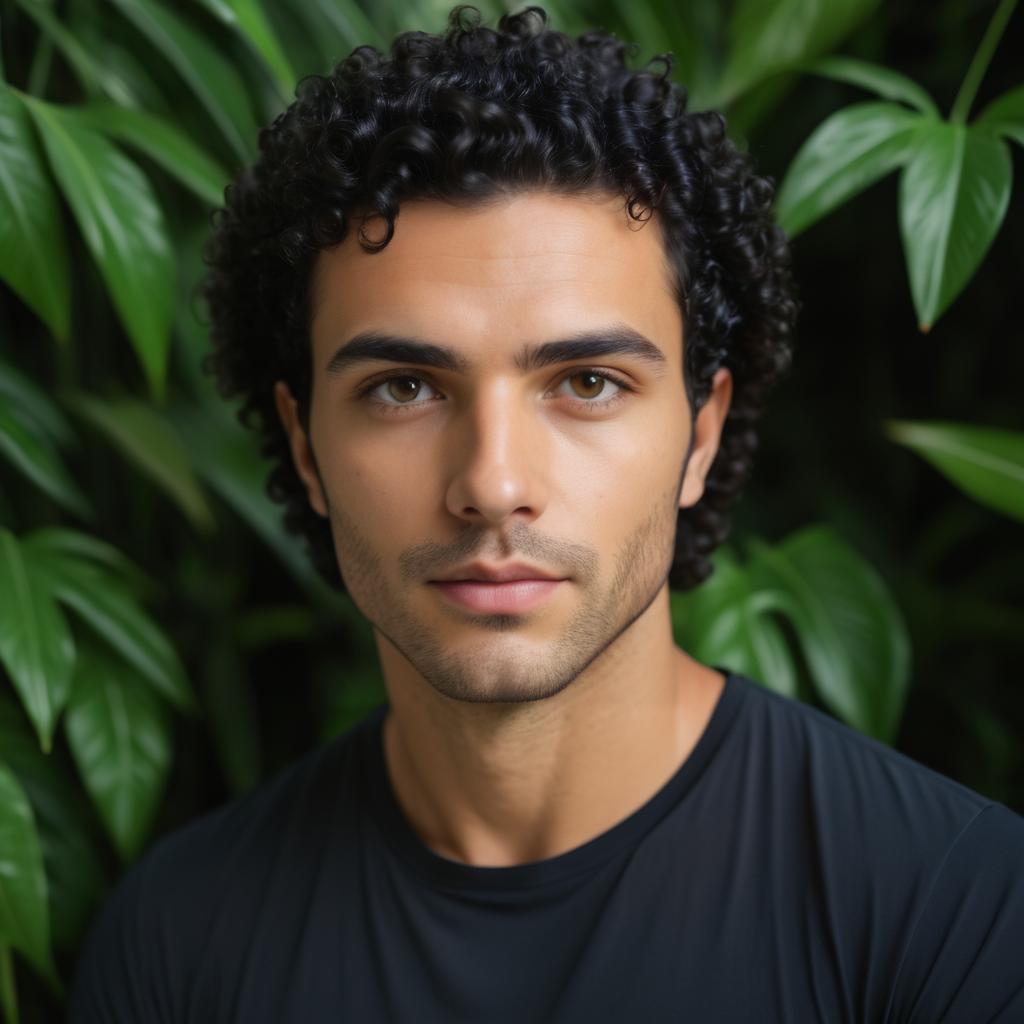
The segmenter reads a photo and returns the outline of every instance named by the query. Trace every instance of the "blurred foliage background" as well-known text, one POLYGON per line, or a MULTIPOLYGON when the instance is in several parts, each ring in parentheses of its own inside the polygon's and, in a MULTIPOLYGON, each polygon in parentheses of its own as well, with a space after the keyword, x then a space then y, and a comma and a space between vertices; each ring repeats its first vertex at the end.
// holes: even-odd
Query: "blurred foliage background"
MULTIPOLYGON (((256 153, 258 130, 288 104, 300 75, 328 70, 360 43, 387 49, 397 31, 442 31, 451 3, 335 0, 0 0, 0 1019, 57 1020, 85 928, 114 879, 157 837, 257 784, 385 699, 369 626, 349 601, 320 582, 263 491, 265 471, 254 444, 198 367, 208 342, 194 288, 202 273, 201 247, 226 184, 256 153)), ((979 792, 1024 812, 1024 704, 1018 667, 1024 644, 1024 361, 1018 300, 1024 249, 1019 172, 1024 133, 1021 26, 1015 0, 961 2, 626 0, 546 3, 550 26, 573 35, 597 24, 639 44, 633 68, 669 51, 692 110, 721 109, 734 139, 778 185, 777 216, 790 235, 803 306, 794 369, 769 402, 754 471, 711 579, 695 593, 672 595, 677 640, 693 654, 817 706, 979 792)), ((513 6, 477 3, 488 25, 513 6)))

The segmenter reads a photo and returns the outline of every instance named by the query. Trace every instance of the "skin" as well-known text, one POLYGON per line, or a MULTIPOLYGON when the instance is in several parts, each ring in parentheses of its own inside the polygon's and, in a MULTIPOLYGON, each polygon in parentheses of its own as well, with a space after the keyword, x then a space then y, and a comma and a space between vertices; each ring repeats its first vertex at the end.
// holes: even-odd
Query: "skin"
POLYGON ((730 372, 720 368, 692 428, 682 377, 683 316, 674 297, 656 214, 640 225, 628 217, 621 197, 596 194, 568 197, 531 190, 478 209, 420 200, 403 202, 391 243, 376 255, 357 245, 358 220, 343 243, 317 257, 311 330, 313 382, 308 436, 286 382, 275 383, 276 405, 312 508, 329 519, 341 573, 353 602, 372 624, 390 705, 383 727, 384 758, 397 801, 415 832, 436 854, 472 865, 509 866, 563 854, 601 834, 647 802, 679 768, 703 733, 722 691, 724 676, 687 655, 673 642, 667 576, 672 557, 678 509, 700 500, 733 392, 730 372), (477 559, 487 562, 525 561, 570 578, 538 609, 517 615, 477 615, 451 604, 427 582, 477 559), (662 369, 630 356, 608 356, 520 373, 512 360, 521 347, 622 321, 650 338, 667 356, 662 369), (470 373, 375 361, 329 376, 324 368, 339 344, 368 329, 400 333, 456 348, 474 363, 470 373), (615 372, 636 390, 597 413, 583 406, 617 394, 618 385, 580 375, 590 367, 615 372), (356 389, 384 371, 399 377, 373 390, 378 402, 417 406, 394 415, 356 397, 356 389))

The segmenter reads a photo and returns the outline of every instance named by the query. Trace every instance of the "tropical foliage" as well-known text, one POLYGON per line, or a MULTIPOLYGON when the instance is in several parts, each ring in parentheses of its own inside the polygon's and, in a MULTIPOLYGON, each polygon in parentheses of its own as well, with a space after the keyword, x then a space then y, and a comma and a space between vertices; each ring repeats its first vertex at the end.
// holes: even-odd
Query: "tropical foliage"
MULTIPOLYGON (((0 0, 0 762, 0 1013, 9 1023, 50 1013, 62 1001, 83 930, 113 879, 160 830, 253 785, 295 751, 343 729, 383 697, 372 638, 359 612, 318 578, 265 494, 261 457, 199 367, 207 340, 194 297, 208 218, 231 178, 255 153, 258 129, 288 103, 300 74, 324 70, 363 42, 384 48, 398 30, 439 30, 450 5, 385 2, 372 10, 351 0, 190 0, 0 0), (284 688, 287 715, 267 712, 284 688), (222 780, 220 789, 204 784, 204 766, 222 780)), ((599 23, 639 42, 644 58, 670 50, 693 109, 721 108, 742 145, 782 137, 789 144, 763 160, 778 179, 777 212, 799 255, 805 234, 859 246, 866 261, 894 246, 885 231, 861 238, 843 211, 875 200, 873 187, 898 173, 895 216, 907 297, 920 332, 933 332, 985 273, 1011 205, 1015 143, 1024 146, 1024 84, 1013 82, 972 111, 1017 2, 986 3, 945 30, 972 47, 963 67, 926 65, 941 90, 960 84, 948 114, 922 83, 879 60, 890 23, 875 0, 603 3, 586 9, 561 0, 544 5, 554 26, 573 35, 599 23), (779 129, 804 124, 802 138, 779 129)), ((791 696, 818 703, 857 729, 895 744, 917 676, 911 652, 940 666, 946 634, 936 627, 928 558, 900 562, 896 534, 882 538, 839 501, 819 520, 766 538, 773 493, 756 479, 734 542, 718 552, 714 576, 695 593, 671 595, 677 639, 702 661, 731 666, 791 696)), ((1015 529, 1024 516, 1024 435, 995 419, 953 423, 942 406, 916 420, 909 404, 873 421, 904 476, 913 472, 899 453, 908 448, 951 482, 939 509, 915 510, 913 523, 928 553, 946 553, 966 529, 1015 529)), ((1021 764, 997 715, 978 703, 969 718, 993 767, 990 792, 1009 801, 1024 795, 1009 788, 1021 764)), ((1002 643, 1024 623, 983 585, 959 608, 966 628, 1002 643)), ((857 303, 841 280, 824 280, 800 277, 807 302, 857 303)), ((796 523, 811 517, 794 484, 788 507, 796 523)), ((1009 380, 1007 406, 1020 410, 1019 387, 1009 380)), ((797 446, 807 429, 790 425, 785 439, 797 446)), ((995 338, 969 337, 956 344, 989 347, 995 338)), ((941 769, 981 786, 951 761, 941 769)), ((479 3, 489 21, 506 8, 479 3)), ((840 493, 823 477, 816 493, 840 493)))

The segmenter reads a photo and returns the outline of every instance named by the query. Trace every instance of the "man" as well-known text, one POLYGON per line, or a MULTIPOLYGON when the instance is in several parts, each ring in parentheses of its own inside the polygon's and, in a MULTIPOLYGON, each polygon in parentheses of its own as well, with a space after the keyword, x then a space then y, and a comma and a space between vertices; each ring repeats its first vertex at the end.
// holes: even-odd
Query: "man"
POLYGON ((230 190, 209 257, 215 369, 224 394, 243 394, 275 462, 270 489, 373 626, 389 702, 258 789, 159 841, 125 876, 90 933, 71 1000, 74 1021, 692 1021, 1024 1021, 1024 821, 1007 809, 755 681, 697 662, 673 644, 668 587, 699 585, 749 465, 758 402, 788 363, 796 307, 784 239, 770 218, 771 187, 725 139, 718 115, 685 115, 677 86, 622 66, 623 46, 596 32, 576 42, 537 27, 530 13, 503 17, 496 34, 453 16, 447 37, 402 36, 390 62, 362 49, 326 78, 313 79, 263 139, 261 161, 230 190), (376 212, 388 222, 379 243, 348 227, 376 212), (630 196, 657 213, 636 218, 630 196))

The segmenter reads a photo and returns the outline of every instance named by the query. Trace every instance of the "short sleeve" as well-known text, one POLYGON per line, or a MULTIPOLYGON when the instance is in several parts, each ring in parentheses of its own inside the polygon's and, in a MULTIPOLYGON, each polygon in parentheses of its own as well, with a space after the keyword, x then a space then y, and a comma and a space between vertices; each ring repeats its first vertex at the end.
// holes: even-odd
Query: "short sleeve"
POLYGON ((941 864, 913 930, 898 974, 888 1021, 896 1024, 1019 1024, 1024 1020, 1024 819, 1002 804, 990 803, 981 808, 955 839, 941 864))

